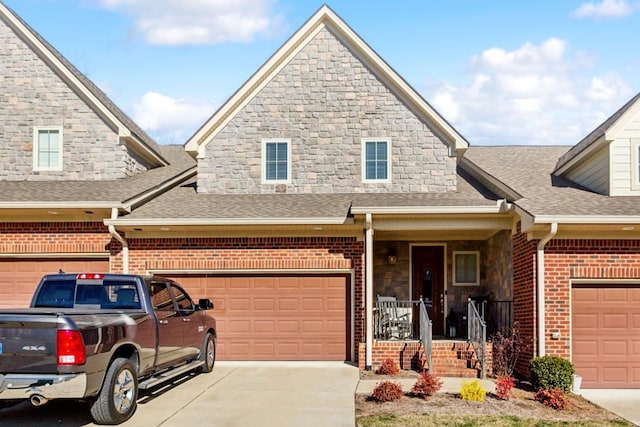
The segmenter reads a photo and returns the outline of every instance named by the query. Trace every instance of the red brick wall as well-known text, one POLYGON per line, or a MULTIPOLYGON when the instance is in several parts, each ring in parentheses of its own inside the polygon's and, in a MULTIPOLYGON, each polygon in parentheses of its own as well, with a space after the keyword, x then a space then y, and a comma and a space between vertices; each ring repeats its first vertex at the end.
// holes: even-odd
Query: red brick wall
POLYGON ((102 222, 81 223, 83 222, 67 223, 48 222, 44 223, 0 223, 0 254, 37 254, 60 253, 103 253, 109 251, 113 254, 117 253, 121 247, 114 244, 106 226, 102 222))
POLYGON ((550 241, 545 248, 545 304, 546 324, 545 333, 547 354, 569 358, 571 353, 571 344, 570 340, 571 326, 570 322, 571 310, 570 303, 571 288, 570 279, 584 279, 591 280, 595 283, 602 279, 640 279, 640 240, 584 240, 568 239, 550 241), (551 338, 552 332, 560 332, 561 338, 557 340, 551 338))
POLYGON ((351 237, 271 237, 257 238, 183 238, 161 239, 129 239, 129 268, 131 273, 145 273, 151 270, 272 270, 276 271, 282 269, 303 271, 308 269, 323 270, 343 270, 348 269, 354 271, 354 305, 355 309, 354 328, 355 347, 365 340, 364 289, 364 242, 351 237))
POLYGON ((536 251, 537 241, 527 241, 527 235, 519 232, 513 236, 513 317, 514 325, 518 326, 522 339, 526 343, 518 361, 516 369, 521 375, 528 376, 529 371, 528 364, 535 353, 534 342, 536 335, 536 251))

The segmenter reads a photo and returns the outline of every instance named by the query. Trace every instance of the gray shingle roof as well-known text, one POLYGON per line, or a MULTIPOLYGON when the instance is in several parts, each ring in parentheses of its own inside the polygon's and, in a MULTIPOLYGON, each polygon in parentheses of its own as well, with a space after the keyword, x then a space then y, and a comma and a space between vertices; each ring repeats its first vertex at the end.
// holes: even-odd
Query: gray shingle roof
POLYGON ((576 184, 552 175, 558 158, 568 151, 568 147, 538 146, 502 146, 500 147, 473 147, 467 150, 465 157, 486 172, 520 194, 523 197, 515 201, 516 205, 533 215, 570 216, 581 216, 640 215, 640 197, 611 197, 595 193, 576 184))
POLYGON ((158 220, 239 219, 326 219, 331 218, 338 221, 347 217, 352 206, 357 207, 361 206, 372 207, 401 206, 405 207, 416 206, 420 207, 427 206, 496 206, 496 197, 486 193, 474 182, 464 174, 459 179, 458 191, 454 193, 349 193, 323 194, 199 194, 196 190, 195 178, 186 183, 171 190, 141 207, 125 218, 128 221, 153 219, 158 220))

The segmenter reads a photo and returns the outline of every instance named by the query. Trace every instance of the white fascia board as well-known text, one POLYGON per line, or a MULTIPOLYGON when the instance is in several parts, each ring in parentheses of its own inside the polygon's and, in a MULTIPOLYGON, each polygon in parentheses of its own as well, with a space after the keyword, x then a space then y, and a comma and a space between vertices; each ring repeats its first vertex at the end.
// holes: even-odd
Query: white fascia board
POLYGON ((327 217, 323 218, 221 218, 217 219, 207 218, 164 219, 118 219, 114 220, 108 219, 103 220, 105 225, 124 226, 208 226, 206 225, 217 226, 250 225, 348 225, 353 224, 353 219, 342 217, 334 218, 327 217))
POLYGON ((107 202, 108 201, 99 202, 93 201, 53 202, 40 202, 0 202, 0 209, 108 209, 115 208, 120 209, 124 208, 123 204, 119 201, 107 202))
POLYGON ((556 175, 560 175, 564 173, 580 162, 594 153, 611 141, 607 136, 607 133, 600 136, 593 142, 574 157, 558 168, 552 173, 556 175))
POLYGON ((640 101, 636 101, 633 105, 624 112, 621 117, 618 118, 613 125, 608 128, 605 132, 605 140, 612 141, 616 139, 619 133, 625 129, 629 123, 629 122, 640 110, 640 101))
POLYGON ((534 224, 547 224, 551 223, 566 224, 632 224, 640 223, 640 215, 574 215, 576 216, 569 215, 557 216, 547 215, 539 215, 534 217, 534 224))
POLYGON ((122 205, 127 212, 131 212, 136 207, 143 203, 172 188, 176 185, 196 175, 197 173, 197 167, 194 166, 181 174, 174 177, 161 185, 125 201, 122 205))
POLYGON ((351 211, 354 214, 365 214, 370 213, 375 215, 392 214, 419 215, 417 214, 494 214, 501 213, 501 205, 500 203, 495 206, 395 206, 373 207, 362 207, 352 208, 351 211))

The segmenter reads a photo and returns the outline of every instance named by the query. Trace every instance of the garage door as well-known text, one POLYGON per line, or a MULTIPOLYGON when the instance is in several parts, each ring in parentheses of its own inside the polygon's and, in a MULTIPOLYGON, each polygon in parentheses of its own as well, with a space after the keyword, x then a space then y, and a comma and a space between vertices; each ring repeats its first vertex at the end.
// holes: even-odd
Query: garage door
POLYGON ((218 360, 345 360, 349 359, 347 305, 347 282, 345 276, 244 276, 218 277, 170 276, 184 287, 193 298, 210 297, 215 305, 213 313, 217 320, 218 336, 218 360))
POLYGON ((583 378, 582 388, 640 388, 640 286, 623 285, 574 285, 572 292, 572 359, 577 374, 583 378))
POLYGON ((109 272, 109 259, 60 259, 56 260, 40 259, 0 259, 0 306, 5 308, 14 307, 25 307, 29 305, 34 291, 41 278, 45 274, 56 273, 61 269, 66 272, 109 272))

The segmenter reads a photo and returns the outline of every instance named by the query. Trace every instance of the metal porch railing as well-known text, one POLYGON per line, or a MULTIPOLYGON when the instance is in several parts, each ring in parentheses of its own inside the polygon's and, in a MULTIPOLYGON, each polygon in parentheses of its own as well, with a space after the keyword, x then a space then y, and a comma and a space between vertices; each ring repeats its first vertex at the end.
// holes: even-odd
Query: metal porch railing
POLYGON ((420 321, 420 340, 424 348, 428 372, 431 373, 432 371, 432 349, 433 339, 432 326, 432 322, 429 318, 424 302, 421 298, 419 305, 420 321))
MULTIPOLYGON (((486 338, 486 324, 475 302, 470 297, 468 300, 468 340, 472 345, 481 365, 481 378, 485 379, 486 375, 485 362, 486 338)), ((484 308, 484 303, 480 305, 484 308)), ((480 309, 484 312, 483 308, 480 309)))

